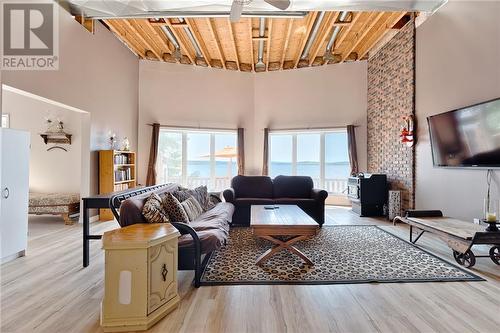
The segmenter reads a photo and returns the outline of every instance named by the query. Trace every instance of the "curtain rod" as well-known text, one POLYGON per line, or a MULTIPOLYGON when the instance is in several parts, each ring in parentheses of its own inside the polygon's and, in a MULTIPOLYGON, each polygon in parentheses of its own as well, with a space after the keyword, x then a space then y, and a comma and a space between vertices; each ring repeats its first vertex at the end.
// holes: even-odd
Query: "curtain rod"
MULTIPOLYGON (((180 129, 184 129, 203 130, 211 130, 230 131, 237 131, 237 128, 226 128, 210 127, 190 126, 183 126, 165 125, 161 125, 160 123, 160 128, 180 129)), ((149 126, 153 126, 155 124, 146 124, 149 126)))
MULTIPOLYGON (((315 130, 321 131, 324 130, 343 129, 344 129, 348 126, 347 125, 345 126, 325 127, 312 127, 292 128, 269 128, 269 131, 296 131, 315 130)), ((361 126, 359 125, 353 125, 356 128, 361 126)))

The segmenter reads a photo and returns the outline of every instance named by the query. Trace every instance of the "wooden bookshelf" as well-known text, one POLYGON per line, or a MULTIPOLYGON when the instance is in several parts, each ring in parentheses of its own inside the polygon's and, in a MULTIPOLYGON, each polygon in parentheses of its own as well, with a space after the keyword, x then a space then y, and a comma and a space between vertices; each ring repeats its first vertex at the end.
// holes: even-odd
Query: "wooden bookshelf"
MULTIPOLYGON (((131 151, 105 150, 101 150, 99 153, 99 193, 102 194, 125 190, 127 189, 136 187, 136 153, 131 151)), ((113 220, 113 216, 110 209, 100 209, 99 213, 101 221, 113 220)))

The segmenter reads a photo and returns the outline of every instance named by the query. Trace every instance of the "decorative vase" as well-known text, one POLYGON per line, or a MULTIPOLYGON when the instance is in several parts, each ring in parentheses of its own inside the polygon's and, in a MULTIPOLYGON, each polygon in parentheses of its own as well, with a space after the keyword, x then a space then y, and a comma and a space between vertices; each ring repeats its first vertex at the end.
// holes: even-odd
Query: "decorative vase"
POLYGON ((116 134, 111 132, 112 131, 108 132, 108 138, 110 146, 110 149, 113 150, 115 149, 116 141, 117 141, 116 138, 116 134))
POLYGON ((130 143, 128 137, 124 137, 123 141, 122 142, 122 150, 125 151, 129 151, 130 149, 130 143))

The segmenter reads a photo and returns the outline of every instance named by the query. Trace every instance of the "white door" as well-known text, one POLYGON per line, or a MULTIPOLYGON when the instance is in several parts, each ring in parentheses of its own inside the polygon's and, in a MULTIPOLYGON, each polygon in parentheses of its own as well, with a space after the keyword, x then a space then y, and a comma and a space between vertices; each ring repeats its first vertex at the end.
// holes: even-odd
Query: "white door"
POLYGON ((0 246, 1 250, 0 255, 2 262, 18 255, 23 254, 27 246, 28 218, 29 184, 29 165, 30 143, 30 135, 28 132, 2 128, 0 133, 1 137, 1 172, 0 203, 1 207, 0 212, 0 246))

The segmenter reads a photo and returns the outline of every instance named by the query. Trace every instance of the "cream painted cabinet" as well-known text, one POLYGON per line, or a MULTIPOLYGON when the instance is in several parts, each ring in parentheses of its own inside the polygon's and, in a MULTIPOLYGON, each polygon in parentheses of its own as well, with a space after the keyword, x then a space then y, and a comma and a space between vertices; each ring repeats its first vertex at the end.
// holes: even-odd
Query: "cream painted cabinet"
POLYGON ((130 331, 145 330, 149 328, 177 306, 179 299, 177 288, 177 260, 179 231, 169 224, 138 224, 107 232, 103 235, 103 247, 105 251, 105 289, 101 312, 101 324, 104 331, 130 331))
POLYGON ((177 243, 169 242, 171 243, 163 243, 149 249, 149 269, 151 273, 149 276, 148 287, 149 302, 148 305, 148 314, 151 313, 177 295, 177 280, 176 271, 171 268, 177 265, 177 243))

